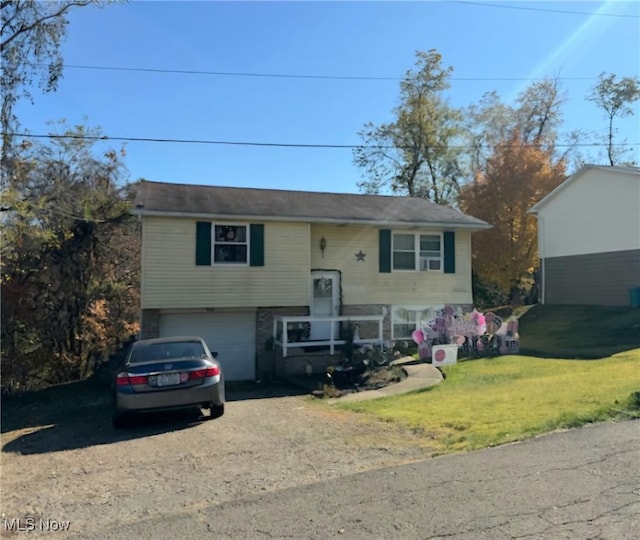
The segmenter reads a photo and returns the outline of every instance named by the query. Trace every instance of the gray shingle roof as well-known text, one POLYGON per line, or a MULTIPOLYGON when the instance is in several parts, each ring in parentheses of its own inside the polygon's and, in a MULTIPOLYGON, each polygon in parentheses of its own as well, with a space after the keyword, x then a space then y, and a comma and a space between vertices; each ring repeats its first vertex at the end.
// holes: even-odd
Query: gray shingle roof
POLYGON ((487 223, 449 207, 438 205, 424 199, 396 196, 327 193, 265 189, 179 184, 145 181, 139 184, 136 195, 134 213, 142 215, 192 215, 196 217, 275 220, 313 222, 437 225, 479 230, 489 228, 487 223))

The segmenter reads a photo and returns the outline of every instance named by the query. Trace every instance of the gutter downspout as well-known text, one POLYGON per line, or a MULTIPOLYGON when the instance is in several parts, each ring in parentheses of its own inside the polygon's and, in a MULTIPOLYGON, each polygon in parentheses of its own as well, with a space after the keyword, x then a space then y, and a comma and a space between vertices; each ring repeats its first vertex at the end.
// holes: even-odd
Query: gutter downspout
POLYGON ((541 278, 541 284, 540 301, 543 306, 545 304, 546 290, 545 254, 544 235, 544 221, 541 215, 539 214, 537 215, 538 221, 538 241, 539 245, 538 248, 540 260, 541 278))

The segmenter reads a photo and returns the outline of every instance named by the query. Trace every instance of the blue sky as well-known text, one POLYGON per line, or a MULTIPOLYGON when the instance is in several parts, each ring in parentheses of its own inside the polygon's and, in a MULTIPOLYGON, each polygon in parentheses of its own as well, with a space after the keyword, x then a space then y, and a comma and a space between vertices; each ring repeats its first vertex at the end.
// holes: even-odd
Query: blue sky
MULTIPOLYGON (((66 68, 57 93, 35 95, 35 104, 21 103, 17 110, 23 127, 37 134, 52 131, 46 122, 65 119, 69 125, 99 126, 107 136, 125 137, 277 143, 356 145, 361 142, 357 134, 366 122, 390 122, 399 94, 399 79, 415 62, 415 51, 436 48, 454 69, 448 97, 455 107, 476 103, 486 91, 496 90, 507 104, 536 77, 559 76, 567 96, 562 134, 578 128, 605 135, 607 123, 601 112, 584 98, 602 71, 624 76, 640 76, 640 2, 501 2, 489 0, 482 2, 136 2, 78 9, 72 12, 63 51, 66 65, 242 73, 389 78, 393 80, 366 80, 232 76, 66 68)), ((169 182, 355 193, 362 172, 354 166, 350 149, 293 148, 140 142, 128 142, 125 162, 132 181, 141 178, 169 182)), ((640 103, 635 102, 635 117, 618 121, 619 138, 635 144, 632 158, 640 162, 640 103)), ((584 149, 589 162, 605 163, 604 148, 584 149)))

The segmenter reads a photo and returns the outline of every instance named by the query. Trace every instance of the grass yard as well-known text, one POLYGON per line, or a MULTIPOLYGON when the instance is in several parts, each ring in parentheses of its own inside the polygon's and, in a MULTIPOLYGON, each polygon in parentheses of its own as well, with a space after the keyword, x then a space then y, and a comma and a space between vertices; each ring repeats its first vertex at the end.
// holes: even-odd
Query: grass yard
POLYGON ((520 342, 520 352, 532 356, 563 358, 601 358, 620 352, 640 348, 640 309, 631 307, 584 306, 580 305, 565 306, 557 305, 534 305, 519 318, 520 342))
POLYGON ((338 405, 344 408, 374 415, 388 421, 402 423, 432 439, 435 450, 442 453, 475 449, 520 440, 560 428, 576 427, 587 423, 618 418, 640 417, 640 347, 599 360, 545 359, 521 356, 512 356, 464 361, 445 368, 446 380, 438 386, 422 391, 370 401, 338 405))

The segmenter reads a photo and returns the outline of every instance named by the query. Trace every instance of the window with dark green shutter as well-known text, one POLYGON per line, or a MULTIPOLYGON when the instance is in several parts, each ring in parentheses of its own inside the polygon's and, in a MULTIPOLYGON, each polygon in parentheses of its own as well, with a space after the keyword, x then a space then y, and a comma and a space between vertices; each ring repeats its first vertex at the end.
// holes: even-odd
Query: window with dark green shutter
POLYGON ((455 273, 455 232, 451 231, 445 231, 443 235, 444 247, 444 273, 455 273))
POLYGON ((196 265, 239 265, 264 266, 264 224, 240 224, 196 222, 196 265))
MULTIPOLYGON (((444 235, 440 233, 416 233, 408 231, 402 231, 392 232, 388 231, 390 236, 385 239, 385 253, 390 253, 387 271, 417 271, 444 272, 444 235)), ((382 269, 382 234, 381 236, 381 273, 382 269)))
POLYGON ((391 231, 387 229, 381 229, 379 232, 379 273, 391 273, 391 231))
POLYGON ((196 222, 196 265, 203 265, 210 266, 212 263, 212 224, 209 222, 196 222))
POLYGON ((244 224, 231 224, 227 223, 221 224, 216 223, 213 227, 213 265, 244 265, 248 264, 249 235, 248 232, 249 227, 244 224))
POLYGON ((265 262, 264 245, 264 224, 250 224, 250 266, 264 266, 265 262))

